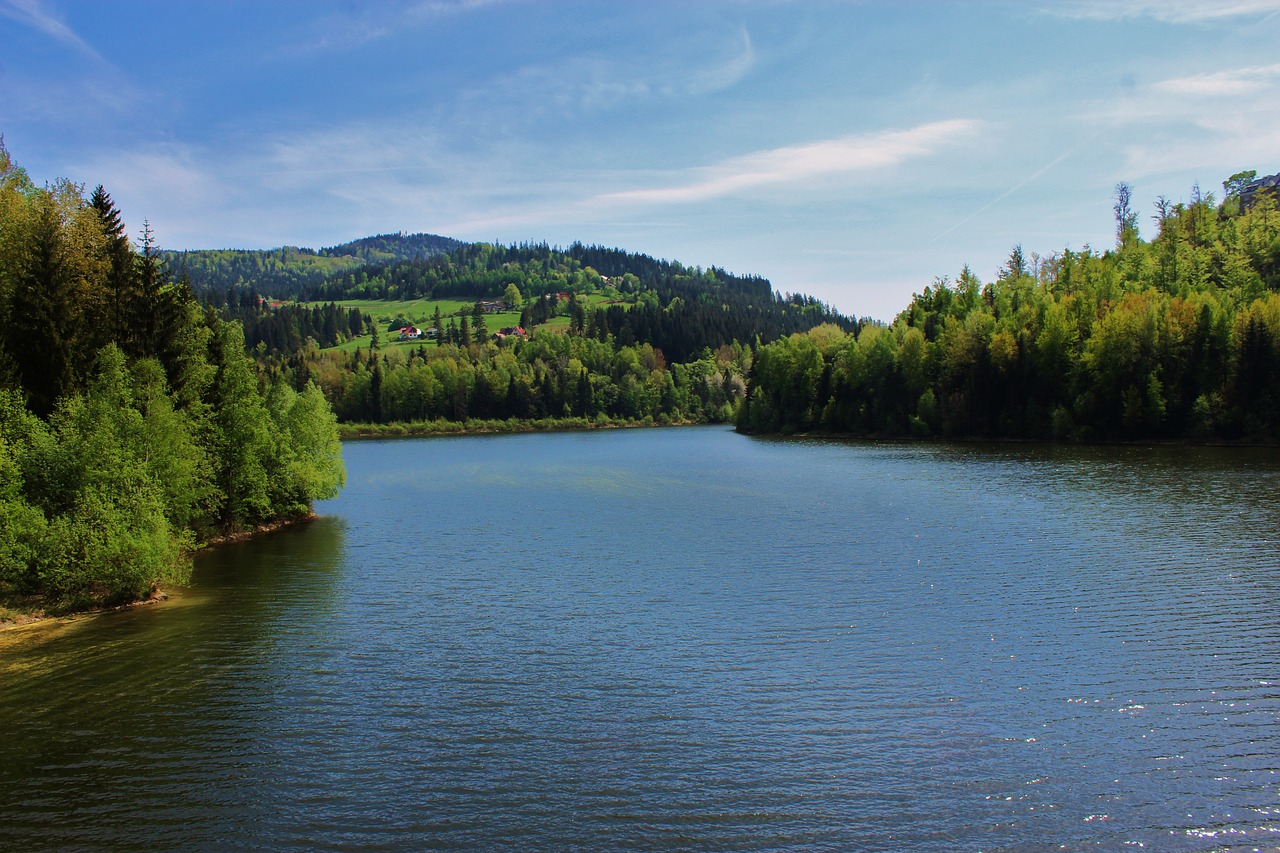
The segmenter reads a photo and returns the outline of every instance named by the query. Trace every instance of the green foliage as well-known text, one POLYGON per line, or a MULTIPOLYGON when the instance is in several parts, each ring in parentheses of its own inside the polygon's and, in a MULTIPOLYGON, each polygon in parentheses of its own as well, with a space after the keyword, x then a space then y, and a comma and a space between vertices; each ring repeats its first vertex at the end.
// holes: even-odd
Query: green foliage
MULTIPOLYGON (((808 296, 774 294, 767 279, 735 275, 714 267, 703 270, 619 250, 574 244, 564 250, 541 244, 505 245, 461 244, 444 253, 349 269, 271 296, 289 296, 302 302, 354 306, 390 321, 400 311, 406 319, 424 325, 429 304, 453 301, 465 306, 506 297, 510 305, 521 304, 519 325, 529 329, 546 325, 603 340, 611 336, 622 346, 645 342, 661 349, 672 361, 691 361, 703 348, 760 338, 766 342, 828 321, 850 330, 857 324, 808 296)), ((308 335, 328 347, 337 341, 315 331, 321 324, 298 315, 298 306, 282 305, 268 309, 258 295, 266 292, 272 279, 265 277, 240 280, 232 294, 203 291, 203 297, 222 309, 224 318, 241 320, 251 349, 264 342, 269 353, 292 354, 304 346, 308 335)), ((475 343, 483 343, 473 314, 467 324, 475 343)))
POLYGON ((198 250, 162 253, 162 258, 198 290, 223 294, 252 288, 255 292, 275 296, 295 295, 335 275, 368 267, 406 260, 427 258, 448 252, 462 245, 459 241, 430 234, 389 234, 369 237, 317 251, 289 246, 266 250, 198 250))
POLYGON ((200 309, 185 286, 173 283, 147 227, 140 253, 124 237, 119 213, 101 186, 87 203, 78 187, 63 181, 42 189, 34 187, 0 145, 0 464, 0 593, 37 594, 58 606, 72 607, 137 599, 158 583, 180 581, 187 575, 190 551, 216 534, 306 511, 313 500, 334 495, 344 478, 333 414, 315 387, 268 399, 255 362, 246 354, 240 328, 200 309))
POLYGON ((749 431, 833 430, 863 434, 922 435, 1098 440, 1178 439, 1276 441, 1280 438, 1280 222, 1273 198, 1262 196, 1246 212, 1232 202, 1249 173, 1239 173, 1226 182, 1229 199, 1219 208, 1206 196, 1186 206, 1157 202, 1159 234, 1149 243, 1139 237, 1127 186, 1117 186, 1117 249, 1100 255, 1087 248, 1029 261, 1017 246, 995 282, 984 284, 966 268, 954 284, 941 278, 918 294, 891 326, 869 326, 833 342, 829 330, 814 329, 761 347, 738 425, 749 431))
POLYGON ((281 379, 273 383, 267 398, 267 405, 277 438, 277 445, 272 457, 275 463, 273 474, 273 506, 291 512, 305 512, 313 500, 334 497, 345 483, 345 470, 341 461, 341 449, 335 416, 323 395, 310 381, 301 393, 296 392, 281 379))
POLYGON ((4 415, 6 436, 22 436, 11 448, 14 452, 3 489, 3 500, 13 515, 0 537, 0 552, 6 555, 2 578, 21 592, 41 591, 58 599, 112 601, 139 597, 155 582, 182 578, 185 566, 180 553, 190 539, 173 529, 166 513, 164 489, 148 469, 146 455, 149 451, 142 413, 132 407, 131 385, 120 351, 111 345, 101 353, 99 373, 86 393, 63 398, 46 426, 25 412, 12 392, 8 392, 4 415))
POLYGON ((300 390, 314 380, 343 422, 376 423, 446 419, 454 422, 575 417, 715 422, 730 419, 744 397, 751 352, 741 341, 768 341, 825 324, 836 337, 859 324, 807 296, 774 294, 766 280, 732 275, 718 268, 694 269, 640 255, 576 244, 564 250, 542 245, 501 246, 474 243, 434 257, 365 268, 332 277, 305 293, 332 302, 271 307, 256 299, 223 308, 223 316, 240 318, 264 371, 300 390), (358 311, 395 330, 408 323, 433 330, 436 343, 390 341, 384 349, 357 337, 335 348, 302 344, 304 311, 342 311, 358 311), (511 306, 524 302, 518 314, 487 314, 481 303, 502 295, 511 306), (519 325, 525 334, 489 334, 519 325), (364 355, 370 345, 378 350, 377 358, 364 355))
MULTIPOLYGON (((460 423, 516 420, 527 421, 578 417, 683 422, 724 422, 745 394, 744 376, 750 364, 751 350, 738 344, 704 351, 697 360, 669 366, 660 350, 646 343, 629 346, 543 330, 528 340, 516 337, 487 343, 399 346, 373 357, 335 351, 316 352, 301 368, 330 402, 339 419, 348 423, 447 421, 460 423)), ((281 366, 280 377, 295 384, 298 367, 281 366)))

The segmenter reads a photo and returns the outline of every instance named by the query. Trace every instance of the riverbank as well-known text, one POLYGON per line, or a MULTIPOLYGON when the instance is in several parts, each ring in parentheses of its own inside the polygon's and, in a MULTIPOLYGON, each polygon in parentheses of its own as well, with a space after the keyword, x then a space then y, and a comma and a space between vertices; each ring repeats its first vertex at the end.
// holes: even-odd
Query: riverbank
POLYGON ((572 431, 603 429, 704 425, 709 422, 689 419, 652 418, 622 419, 599 416, 595 418, 574 417, 562 418, 491 420, 472 419, 467 421, 429 420, 381 424, 363 423, 338 423, 338 430, 341 440, 439 436, 572 431))
MULTIPOLYGON (((154 604, 168 599, 169 595, 154 582, 145 596, 131 601, 108 603, 96 601, 81 605, 59 602, 39 594, 18 594, 0 590, 0 632, 45 623, 52 623, 82 616, 118 611, 136 606, 154 604)), ((319 516, 311 511, 257 525, 250 529, 227 533, 213 538, 195 551, 184 555, 187 560, 197 553, 229 544, 242 542, 314 520, 319 516)))
POLYGON ((1280 448, 1280 443, 1248 439, 1241 439, 1147 438, 1093 440, 1016 436, 945 436, 910 434, 872 433, 857 433, 842 431, 808 430, 800 431, 755 431, 735 426, 734 431, 740 435, 756 438, 769 438, 848 441, 871 443, 884 442, 934 444, 1041 444, 1068 447, 1191 447, 1257 449, 1280 448))
POLYGON ((0 596, 0 632, 43 624, 48 624, 70 620, 79 617, 119 611, 137 606, 155 604, 168 599, 170 595, 154 584, 146 596, 137 600, 109 605, 98 603, 87 607, 63 609, 40 595, 16 596, 0 596))

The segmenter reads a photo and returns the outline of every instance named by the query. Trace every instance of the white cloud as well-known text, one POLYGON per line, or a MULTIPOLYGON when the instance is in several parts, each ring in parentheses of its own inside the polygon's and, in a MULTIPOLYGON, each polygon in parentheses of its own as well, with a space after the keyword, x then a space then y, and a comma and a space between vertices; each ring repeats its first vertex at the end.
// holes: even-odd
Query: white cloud
POLYGON ((0 14, 36 29, 93 59, 102 61, 102 57, 98 52, 46 7, 42 0, 0 0, 0 14))
POLYGON ((1147 141, 1165 137, 1176 140, 1193 141, 1207 132, 1256 134, 1275 123, 1275 102, 1280 96, 1280 64, 1211 71, 1160 80, 1140 88, 1118 99, 1096 105, 1095 109, 1081 111, 1076 116, 1077 121, 1141 134, 1147 141))
POLYGON ((826 176, 890 168, 911 159, 927 156, 962 139, 970 138, 979 128, 979 122, 957 119, 924 124, 911 129, 850 136, 801 145, 783 147, 749 154, 698 170, 690 180, 667 187, 638 189, 602 194, 598 200, 606 202, 657 204, 698 202, 768 185, 792 184, 826 176))
POLYGON ((1269 17, 1280 12, 1280 0, 1160 0, 1079 0, 1065 4, 1045 7, 1044 11, 1066 17, 1096 20, 1120 20, 1147 17, 1168 23, 1180 24, 1199 23, 1240 17, 1257 16, 1269 17))
POLYGON ((1215 98, 1253 95, 1272 87, 1280 80, 1280 64, 1201 74, 1161 81, 1152 86, 1155 90, 1175 95, 1215 98))
POLYGON ((1159 135, 1134 141, 1124 146, 1125 162, 1122 173, 1127 177, 1142 178, 1147 176, 1190 175, 1207 189, 1213 189, 1217 183, 1239 169, 1255 168, 1264 173, 1273 172, 1276 164, 1276 151, 1280 149, 1280 116, 1260 113, 1249 122, 1247 130, 1232 122, 1223 122, 1216 126, 1203 128, 1199 134, 1159 135))

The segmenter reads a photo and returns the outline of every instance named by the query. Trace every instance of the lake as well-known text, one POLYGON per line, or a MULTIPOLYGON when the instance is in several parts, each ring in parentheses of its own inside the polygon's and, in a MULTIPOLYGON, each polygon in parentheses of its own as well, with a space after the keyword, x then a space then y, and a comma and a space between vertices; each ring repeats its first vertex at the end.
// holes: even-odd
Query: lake
POLYGON ((313 523, 199 556, 191 586, 162 604, 0 634, 0 849, 348 849, 1037 851, 1059 849, 1197 851, 1280 847, 1280 454, 1276 450, 854 442, 750 438, 712 427, 346 443, 349 486, 313 523))

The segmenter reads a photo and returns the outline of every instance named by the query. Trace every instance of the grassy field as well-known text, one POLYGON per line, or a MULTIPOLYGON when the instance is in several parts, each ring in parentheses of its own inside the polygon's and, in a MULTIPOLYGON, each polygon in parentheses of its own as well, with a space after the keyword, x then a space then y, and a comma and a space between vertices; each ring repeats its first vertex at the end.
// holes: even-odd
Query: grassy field
MULTIPOLYGON (((395 318, 402 315, 410 322, 420 327, 429 326, 437 306, 446 321, 451 316, 456 316, 460 310, 469 312, 475 301, 414 299, 381 301, 365 300, 341 300, 335 304, 344 309, 356 308, 362 313, 368 314, 383 328, 395 318)), ((309 307, 328 303, 304 303, 309 307)))
MULTIPOLYGON (((458 316, 460 311, 469 313, 476 300, 443 300, 415 299, 411 300, 340 300, 335 303, 343 309, 355 308, 371 316, 378 323, 385 325, 401 314, 410 322, 420 327, 430 325, 437 306, 446 322, 450 316, 458 316)), ((584 294, 579 297, 584 307, 590 310, 598 306, 619 301, 604 294, 584 294)), ((486 317, 486 325, 493 327, 515 325, 506 319, 510 314, 518 323, 519 311, 488 316, 502 319, 501 323, 491 323, 486 317)), ((329 304, 322 301, 302 303, 307 307, 329 304)), ((634 300, 629 300, 620 304, 634 304, 634 300)))
MULTIPOLYGON (((414 299, 410 300, 339 300, 335 302, 342 309, 354 308, 372 317, 379 330, 382 346, 417 346, 422 343, 432 343, 426 340, 407 342, 396 341, 396 333, 388 331, 388 326, 395 318, 403 316, 408 322, 422 329, 431 327, 437 306, 446 328, 451 317, 457 323, 460 312, 469 316, 475 301, 414 299)), ((519 325, 520 311, 509 311, 485 315, 486 331, 491 334, 499 329, 519 325)), ((579 297, 584 307, 589 311, 598 306, 616 303, 617 300, 603 294, 586 294, 579 297)), ((371 336, 365 335, 345 342, 332 349, 349 353, 357 348, 366 349, 370 346, 371 336)), ((538 327, 556 331, 566 331, 570 319, 563 314, 538 327)), ((327 304, 327 302, 302 303, 309 307, 327 304)), ((622 304, 635 304, 631 301, 622 304)))

